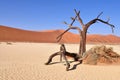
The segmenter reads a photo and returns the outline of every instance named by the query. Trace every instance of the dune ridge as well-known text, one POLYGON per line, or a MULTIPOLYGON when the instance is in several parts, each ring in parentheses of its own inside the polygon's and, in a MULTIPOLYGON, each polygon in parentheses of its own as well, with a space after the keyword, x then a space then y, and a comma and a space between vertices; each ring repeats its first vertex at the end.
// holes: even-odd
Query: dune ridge
MULTIPOLYGON (((9 27, 0 25, 0 41, 6 41, 21 42, 39 42, 44 43, 42 42, 47 43, 55 43, 57 42, 56 37, 64 31, 65 30, 54 30, 38 31, 31 31, 19 29, 9 27)), ((87 35, 87 43, 109 43, 113 44, 116 43, 116 44, 120 43, 120 38, 119 36, 111 35, 112 34, 106 35, 93 34, 91 35, 87 35)), ((79 40, 79 36, 80 35, 69 32, 67 32, 63 37, 61 41, 59 42, 68 43, 79 43, 80 39, 79 40)))

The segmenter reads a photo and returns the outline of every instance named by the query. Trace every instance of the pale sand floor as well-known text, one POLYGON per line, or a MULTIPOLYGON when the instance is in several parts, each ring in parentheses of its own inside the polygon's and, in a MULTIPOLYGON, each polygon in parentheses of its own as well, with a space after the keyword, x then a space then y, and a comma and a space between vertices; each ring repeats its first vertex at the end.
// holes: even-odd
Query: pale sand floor
MULTIPOLYGON (((97 64, 97 66, 81 64, 76 67, 76 69, 68 71, 65 70, 65 66, 64 63, 58 63, 50 65, 44 65, 44 64, 48 59, 49 56, 53 53, 59 51, 59 44, 43 43, 12 43, 12 45, 7 44, 3 42, 0 42, 0 80, 120 80, 120 65, 99 66, 97 64)), ((68 51, 73 52, 78 52, 79 46, 78 44, 66 44, 66 47, 68 51)), ((119 53, 120 53, 120 45, 106 45, 108 46, 112 46, 114 50, 115 51, 119 53)), ((53 59, 53 62, 59 62, 59 56, 53 59)), ((70 64, 72 69, 73 65, 77 64, 79 62, 74 62, 70 64)), ((91 48, 91 47, 95 45, 87 45, 87 49, 91 48)))

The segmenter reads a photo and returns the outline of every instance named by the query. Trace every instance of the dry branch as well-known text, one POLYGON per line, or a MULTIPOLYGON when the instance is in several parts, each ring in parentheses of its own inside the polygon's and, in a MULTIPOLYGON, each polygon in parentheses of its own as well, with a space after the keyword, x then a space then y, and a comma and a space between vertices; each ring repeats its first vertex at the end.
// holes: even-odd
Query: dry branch
POLYGON ((78 27, 72 27, 74 26, 70 27, 61 34, 56 38, 58 43, 62 38, 63 35, 71 29, 75 29, 78 30, 78 31, 81 35, 81 29, 78 27))
POLYGON ((97 20, 103 13, 102 11, 97 17, 97 20))
POLYGON ((107 21, 105 21, 97 18, 95 19, 94 19, 90 21, 85 25, 85 29, 87 30, 90 26, 98 21, 99 21, 110 26, 112 29, 113 34, 114 32, 114 30, 115 26, 111 24, 107 21))
POLYGON ((83 22, 79 14, 81 12, 79 11, 77 12, 75 8, 74 10, 78 18, 78 20, 83 28, 84 25, 83 22))

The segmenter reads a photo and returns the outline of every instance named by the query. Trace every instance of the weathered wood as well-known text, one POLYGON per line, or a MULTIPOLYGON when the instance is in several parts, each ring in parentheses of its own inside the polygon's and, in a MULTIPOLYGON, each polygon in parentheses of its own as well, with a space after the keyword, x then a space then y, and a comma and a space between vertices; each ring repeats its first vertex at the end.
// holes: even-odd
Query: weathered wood
POLYGON ((46 65, 50 64, 50 62, 52 62, 53 57, 58 56, 56 55, 61 55, 61 53, 59 52, 55 52, 57 53, 53 53, 52 56, 51 54, 48 60, 45 64, 46 65))
POLYGON ((52 63, 52 59, 56 56, 60 55, 60 63, 62 60, 62 56, 64 60, 65 60, 66 64, 66 71, 68 71, 70 67, 70 63, 68 61, 66 56, 70 57, 74 59, 74 61, 78 61, 79 59, 79 55, 75 53, 73 53, 67 52, 64 44, 61 44, 60 49, 60 51, 52 54, 52 56, 51 54, 48 60, 45 64, 46 65, 50 64, 51 61, 52 63))

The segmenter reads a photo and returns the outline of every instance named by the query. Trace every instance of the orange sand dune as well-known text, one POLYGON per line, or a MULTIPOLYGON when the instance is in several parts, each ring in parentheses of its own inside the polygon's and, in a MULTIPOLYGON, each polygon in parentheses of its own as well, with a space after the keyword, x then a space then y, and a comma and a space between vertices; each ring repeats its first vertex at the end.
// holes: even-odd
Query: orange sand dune
POLYGON ((120 43, 120 37, 113 35, 101 35, 96 34, 92 35, 88 35, 87 40, 88 43, 120 43))
MULTIPOLYGON (((30 31, 18 29, 13 28, 5 26, 0 25, 0 41, 8 41, 23 42, 43 42, 52 43, 56 43, 56 37, 61 34, 64 30, 56 30, 40 31, 41 32, 34 31, 30 31)), ((95 35, 88 35, 87 38, 87 43, 120 43, 120 37, 113 35, 99 35, 93 34, 95 35)), ((61 42, 68 43, 79 43, 79 35, 71 33, 72 32, 67 32, 63 37, 61 41, 61 42)))

